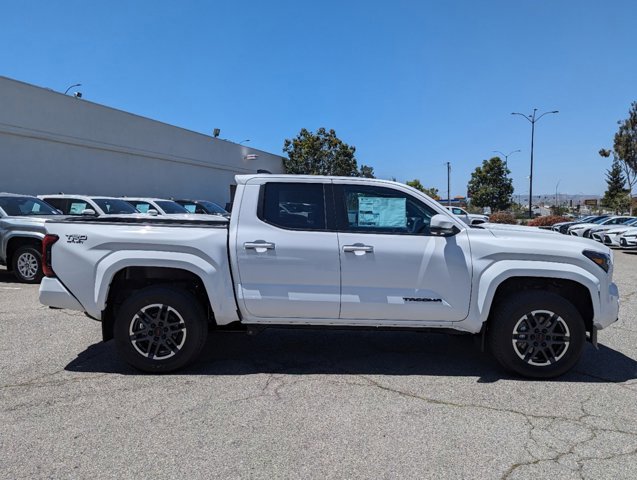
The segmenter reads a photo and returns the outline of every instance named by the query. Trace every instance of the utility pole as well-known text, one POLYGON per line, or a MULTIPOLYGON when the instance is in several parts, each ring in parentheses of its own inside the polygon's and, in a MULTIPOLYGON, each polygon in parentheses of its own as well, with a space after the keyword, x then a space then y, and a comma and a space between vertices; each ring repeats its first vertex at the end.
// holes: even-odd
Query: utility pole
POLYGON ((529 191, 529 218, 533 218, 532 209, 532 192, 533 172, 534 138, 534 133, 535 123, 541 119, 544 115, 549 114, 556 114, 560 111, 550 111, 542 113, 537 119, 536 117, 537 108, 534 108, 532 115, 526 115, 521 113, 513 112, 512 115, 519 115, 523 117, 532 124, 532 129, 531 145, 530 168, 530 173, 529 180, 530 184, 529 191))
POLYGON ((447 201, 449 207, 451 205, 450 192, 450 170, 451 172, 450 161, 446 162, 447 166, 447 201))

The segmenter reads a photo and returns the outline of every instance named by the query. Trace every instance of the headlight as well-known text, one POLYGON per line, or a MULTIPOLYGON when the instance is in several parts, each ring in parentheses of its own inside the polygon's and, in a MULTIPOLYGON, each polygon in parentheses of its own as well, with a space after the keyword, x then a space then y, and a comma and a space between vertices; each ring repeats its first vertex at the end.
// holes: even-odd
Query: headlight
POLYGON ((596 251, 588 250, 584 250, 582 253, 606 272, 608 272, 610 267, 610 255, 596 251))
POLYGON ((627 231, 623 230, 625 231, 618 231, 608 232, 609 235, 621 235, 625 233, 627 231))

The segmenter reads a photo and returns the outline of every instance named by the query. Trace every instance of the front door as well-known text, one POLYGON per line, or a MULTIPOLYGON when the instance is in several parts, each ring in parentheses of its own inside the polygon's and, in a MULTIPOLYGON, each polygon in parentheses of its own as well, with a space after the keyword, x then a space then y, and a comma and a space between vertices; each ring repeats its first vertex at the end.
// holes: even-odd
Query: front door
POLYGON ((365 319, 411 321, 461 321, 468 315, 470 298, 472 270, 467 232, 463 229, 451 237, 433 236, 429 230, 430 219, 437 211, 423 200, 411 195, 407 189, 403 190, 388 187, 348 184, 336 179, 334 189, 341 262, 341 319, 365 319))

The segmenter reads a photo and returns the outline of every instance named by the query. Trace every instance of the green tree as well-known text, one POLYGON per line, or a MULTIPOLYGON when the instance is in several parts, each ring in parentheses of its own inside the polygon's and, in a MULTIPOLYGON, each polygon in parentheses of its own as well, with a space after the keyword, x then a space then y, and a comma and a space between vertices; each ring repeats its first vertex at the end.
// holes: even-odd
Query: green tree
POLYGON ((513 193, 512 179, 508 177, 510 171, 504 164, 500 158, 496 156, 488 160, 484 160, 481 166, 477 167, 473 173, 467 187, 472 205, 479 207, 490 207, 493 212, 497 211, 506 210, 511 206, 511 197, 513 193))
POLYGON ((295 138, 285 140, 283 151, 288 154, 288 158, 283 161, 286 172, 292 174, 328 175, 347 176, 359 176, 360 174, 355 156, 355 147, 349 145, 340 140, 333 129, 320 128, 314 133, 303 128, 295 138))
POLYGON ((607 170, 606 176, 607 188, 601 201, 602 205, 613 210, 618 214, 630 209, 630 199, 628 195, 628 189, 626 189, 626 180, 619 161, 615 159, 612 164, 612 168, 607 170))
POLYGON ((433 187, 427 188, 423 186, 419 179, 415 179, 410 181, 404 182, 409 186, 418 190, 424 193, 430 197, 436 200, 440 200, 438 188, 433 187))
POLYGON ((373 167, 362 164, 360 168, 358 174, 358 176, 368 178, 375 178, 374 171, 373 167))
POLYGON ((607 157, 613 156, 613 161, 619 161, 626 181, 628 201, 631 215, 633 211, 632 204, 632 192, 633 188, 637 182, 637 102, 632 102, 628 116, 624 121, 618 121, 619 128, 614 137, 613 150, 601 149, 598 153, 603 157, 607 157))

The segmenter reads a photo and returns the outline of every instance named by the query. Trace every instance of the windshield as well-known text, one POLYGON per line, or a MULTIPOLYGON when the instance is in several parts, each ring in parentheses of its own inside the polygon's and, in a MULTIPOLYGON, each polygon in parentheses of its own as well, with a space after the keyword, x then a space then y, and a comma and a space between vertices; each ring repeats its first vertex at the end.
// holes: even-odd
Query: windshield
POLYGON ((208 212, 214 214, 228 215, 230 213, 218 205, 212 202, 206 201, 201 201, 200 204, 205 207, 208 212))
POLYGON ((606 216, 601 216, 603 217, 599 217, 591 221, 590 223, 599 224, 604 224, 608 219, 608 217, 606 216))
POLYGON ((132 214, 139 213, 131 204, 125 201, 117 199, 98 198, 94 198, 93 201, 107 214, 132 214))
POLYGON ((173 201, 163 200, 158 200, 154 202, 166 213, 169 214, 177 214, 190 213, 187 209, 177 203, 173 201))
POLYGON ((45 215, 59 215, 59 212, 44 202, 36 198, 30 197, 0 197, 0 208, 2 208, 6 214, 10 216, 45 215))

